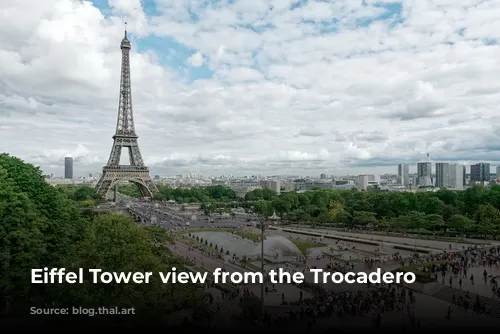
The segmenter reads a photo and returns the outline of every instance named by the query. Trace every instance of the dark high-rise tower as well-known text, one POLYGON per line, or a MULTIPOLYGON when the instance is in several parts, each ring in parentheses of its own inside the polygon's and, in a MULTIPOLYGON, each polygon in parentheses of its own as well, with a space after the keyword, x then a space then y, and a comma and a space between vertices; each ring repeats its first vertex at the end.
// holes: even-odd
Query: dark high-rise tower
POLYGON ((474 165, 471 165, 471 182, 489 182, 490 180, 490 164, 481 162, 474 165))
POLYGON ((65 179, 73 179, 73 158, 71 157, 65 157, 65 169, 64 176, 65 174, 65 179))
POLYGON ((106 194, 114 185, 118 181, 130 181, 138 186, 143 197, 151 197, 158 192, 157 188, 150 177, 148 167, 144 166, 143 160, 138 145, 138 137, 135 131, 133 116, 131 88, 130 62, 129 58, 131 46, 130 42, 127 37, 127 32, 125 29, 125 34, 120 46, 122 51, 120 90, 118 116, 115 135, 113 137, 114 142, 107 165, 103 167, 103 173, 101 178, 96 186, 96 190, 101 197, 105 198, 106 194), (129 165, 120 165, 121 152, 123 148, 128 149, 129 165))

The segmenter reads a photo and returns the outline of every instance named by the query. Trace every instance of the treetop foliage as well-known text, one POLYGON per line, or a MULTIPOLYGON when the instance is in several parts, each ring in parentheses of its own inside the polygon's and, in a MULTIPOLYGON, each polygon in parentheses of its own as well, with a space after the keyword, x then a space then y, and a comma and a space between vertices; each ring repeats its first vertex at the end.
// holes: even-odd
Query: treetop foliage
MULTIPOLYGON (((158 185, 159 193, 155 196, 154 200, 165 201, 173 200, 179 203, 194 203, 218 201, 223 202, 235 201, 237 198, 234 191, 226 187, 220 185, 203 187, 185 188, 173 188, 167 185, 158 185)), ((141 195, 137 186, 131 184, 127 185, 122 185, 118 188, 120 193, 133 197, 140 197, 141 195)))
MULTIPOLYGON (((500 234, 500 186, 494 186, 489 189, 477 186, 461 191, 442 189, 435 192, 387 192, 361 192, 354 190, 314 190, 303 192, 289 192, 280 194, 268 189, 257 189, 249 192, 242 198, 237 198, 231 189, 220 186, 185 188, 173 188, 166 186, 160 186, 160 193, 156 199, 173 200, 179 203, 199 203, 206 214, 213 212, 230 212, 232 208, 241 207, 248 212, 260 213, 270 217, 274 212, 286 222, 311 222, 316 225, 329 226, 363 227, 398 230, 420 230, 419 233, 446 234, 468 233, 483 237, 495 237, 500 234)), ((123 190, 131 192, 132 186, 123 190)))
POLYGON ((191 285, 181 285, 174 290, 172 286, 155 281, 149 284, 57 284, 47 285, 30 283, 31 269, 42 268, 66 268, 70 271, 79 268, 99 268, 105 271, 168 271, 173 265, 182 268, 184 261, 172 255, 166 246, 172 240, 165 230, 152 227, 145 228, 136 225, 130 217, 110 214, 96 214, 90 209, 84 209, 90 201, 98 201, 91 187, 51 187, 44 179, 39 169, 7 154, 0 154, 0 241, 0 313, 26 315, 26 305, 42 307, 48 303, 56 307, 79 305, 121 307, 133 306, 140 313, 152 316, 162 315, 177 308, 196 296, 198 289, 191 285))

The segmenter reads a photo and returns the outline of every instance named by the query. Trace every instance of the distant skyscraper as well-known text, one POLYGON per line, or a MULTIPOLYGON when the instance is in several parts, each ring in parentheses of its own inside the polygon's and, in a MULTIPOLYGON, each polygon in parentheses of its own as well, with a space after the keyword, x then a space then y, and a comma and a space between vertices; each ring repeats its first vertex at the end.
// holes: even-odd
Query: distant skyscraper
POLYGON ((462 188, 465 184, 465 174, 466 166, 459 164, 449 164, 449 187, 454 188, 458 188, 458 189, 462 188))
POLYGON ((449 187, 449 183, 450 165, 447 163, 436 163, 436 179, 435 186, 440 188, 444 188, 449 187))
POLYGON ((65 157, 65 179, 73 179, 73 158, 71 157, 65 157))
POLYGON ((470 168, 470 178, 471 182, 477 181, 476 180, 478 172, 477 169, 478 171, 478 166, 476 165, 471 165, 470 168))
POLYGON ((465 186, 467 183, 467 169, 465 165, 464 164, 463 173, 463 185, 465 186))
POLYGON ((478 182, 489 182, 490 180, 490 164, 488 163, 477 163, 479 164, 471 165, 471 180, 473 183, 478 182))
POLYGON ((496 179, 499 180, 500 178, 500 166, 497 166, 496 169, 496 179))
POLYGON ((409 184, 409 165, 407 164, 399 164, 398 167, 398 181, 397 179, 398 184, 406 186, 410 185, 409 184))
POLYGON ((418 185, 419 187, 423 187, 432 186, 432 163, 430 162, 420 162, 418 163, 417 164, 417 178, 418 185))
POLYGON ((358 190, 362 191, 366 191, 368 187, 368 185, 370 178, 371 175, 359 175, 357 181, 357 186, 358 190))

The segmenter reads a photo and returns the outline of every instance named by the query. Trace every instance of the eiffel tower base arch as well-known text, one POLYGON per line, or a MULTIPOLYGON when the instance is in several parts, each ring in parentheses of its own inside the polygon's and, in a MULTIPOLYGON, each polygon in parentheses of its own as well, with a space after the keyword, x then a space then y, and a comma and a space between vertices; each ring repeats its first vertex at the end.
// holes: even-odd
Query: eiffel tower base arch
POLYGON ((110 190, 112 190, 117 182, 127 181, 137 185, 143 198, 147 197, 152 198, 159 192, 156 186, 153 182, 149 174, 149 170, 143 166, 144 171, 137 168, 137 170, 123 170, 119 167, 117 168, 103 167, 103 174, 96 187, 97 192, 102 199, 106 199, 106 196, 110 190))

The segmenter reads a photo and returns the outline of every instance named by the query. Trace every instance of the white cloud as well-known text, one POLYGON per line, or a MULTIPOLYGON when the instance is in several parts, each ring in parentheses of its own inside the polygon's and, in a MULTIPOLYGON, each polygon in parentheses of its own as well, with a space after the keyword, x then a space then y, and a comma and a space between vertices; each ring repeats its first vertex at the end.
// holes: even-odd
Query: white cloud
POLYGON ((75 156, 75 173, 96 172, 108 160, 116 119, 121 52, 119 46, 126 20, 133 44, 131 58, 134 110, 139 141, 144 158, 155 173, 177 173, 194 168, 203 172, 292 172, 308 174, 351 171, 354 166, 394 165, 400 161, 420 161, 428 151, 434 159, 466 161, 500 161, 498 124, 500 117, 500 88, 498 81, 500 50, 500 3, 496 1, 473 0, 365 1, 311 1, 306 5, 292 9, 299 1, 291 0, 218 2, 216 6, 193 0, 156 0, 155 7, 159 14, 151 16, 140 0, 109 1, 111 11, 103 12, 89 2, 70 0, 7 0, 0 4, 4 19, 0 21, 0 149, 39 164, 49 172, 57 165, 61 171, 64 155, 75 156), (174 39, 191 52, 165 51, 162 44, 146 43, 151 35, 174 39), (213 72, 213 77, 196 80, 182 77, 183 73, 194 75, 203 64, 213 72), (387 15, 381 3, 401 4, 402 14, 387 15), (192 71, 179 71, 179 67, 193 67, 192 71), (180 54, 187 54, 184 60, 176 60, 180 54), (384 14, 387 20, 373 20, 384 14))
POLYGON ((203 65, 205 60, 204 59, 203 55, 199 52, 196 52, 188 58, 187 57, 186 63, 191 66, 194 67, 199 67, 203 65))

